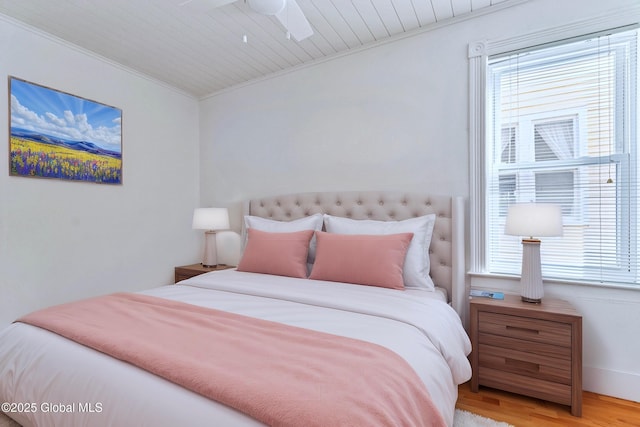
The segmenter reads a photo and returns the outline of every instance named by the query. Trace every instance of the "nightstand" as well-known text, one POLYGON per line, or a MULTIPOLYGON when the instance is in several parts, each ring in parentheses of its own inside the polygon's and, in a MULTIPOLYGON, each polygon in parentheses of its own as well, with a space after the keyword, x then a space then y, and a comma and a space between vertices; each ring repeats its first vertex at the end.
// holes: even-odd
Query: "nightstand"
POLYGON ((473 372, 470 390, 477 392, 480 385, 529 396, 570 406, 572 415, 581 417, 582 407, 582 317, 568 302, 551 298, 543 298, 541 305, 522 302, 519 296, 505 294, 505 299, 473 298, 470 303, 470 332, 473 349, 471 359, 473 372))
POLYGON ((195 264, 183 266, 175 267, 174 276, 175 274, 175 283, 202 274, 213 271, 235 268, 232 266, 220 264, 215 267, 204 267, 200 264, 195 264))

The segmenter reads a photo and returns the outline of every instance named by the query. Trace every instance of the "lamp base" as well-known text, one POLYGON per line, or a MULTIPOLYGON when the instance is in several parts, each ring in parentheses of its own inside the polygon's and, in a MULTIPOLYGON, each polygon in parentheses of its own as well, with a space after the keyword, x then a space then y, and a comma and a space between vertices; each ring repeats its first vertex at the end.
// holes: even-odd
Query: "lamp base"
POLYGON ((217 248, 216 231, 205 231, 205 246, 202 264, 204 268, 205 267, 210 268, 218 266, 217 259, 217 248))
POLYGON ((522 240, 523 257, 522 262, 521 287, 521 300, 528 303, 540 303, 544 294, 540 258, 540 240, 531 238, 522 240))

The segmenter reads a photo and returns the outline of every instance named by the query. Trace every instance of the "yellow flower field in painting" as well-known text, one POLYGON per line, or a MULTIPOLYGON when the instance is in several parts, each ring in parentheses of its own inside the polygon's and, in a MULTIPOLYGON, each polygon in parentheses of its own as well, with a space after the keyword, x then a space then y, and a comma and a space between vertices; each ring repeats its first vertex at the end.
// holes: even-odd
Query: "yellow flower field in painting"
POLYGON ((84 151, 34 141, 27 139, 12 136, 10 144, 10 171, 11 175, 66 179, 100 183, 121 184, 121 175, 122 159, 105 155, 94 154, 84 151))

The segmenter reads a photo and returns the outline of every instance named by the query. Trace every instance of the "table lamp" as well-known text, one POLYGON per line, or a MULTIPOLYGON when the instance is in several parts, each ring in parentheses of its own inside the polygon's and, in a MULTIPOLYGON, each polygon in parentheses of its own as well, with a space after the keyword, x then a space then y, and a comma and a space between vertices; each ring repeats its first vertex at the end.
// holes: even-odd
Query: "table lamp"
POLYGON ((524 302, 540 303, 544 294, 542 278, 540 254, 540 247, 541 241, 537 238, 542 237, 562 236, 562 213, 560 205, 539 203, 519 203, 510 206, 508 210, 505 228, 505 234, 509 235, 522 236, 522 249, 521 298, 524 302))
POLYGON ((202 265, 205 267, 217 267, 217 248, 216 231, 229 229, 229 217, 227 208, 196 208, 194 211, 192 229, 198 229, 205 230, 205 245, 202 265))

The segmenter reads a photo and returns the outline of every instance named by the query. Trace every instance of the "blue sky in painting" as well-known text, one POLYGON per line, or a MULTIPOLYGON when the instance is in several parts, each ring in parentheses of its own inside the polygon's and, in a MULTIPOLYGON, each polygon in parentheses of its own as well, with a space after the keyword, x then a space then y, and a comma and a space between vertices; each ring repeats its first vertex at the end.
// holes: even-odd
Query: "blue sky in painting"
POLYGON ((95 102, 12 78, 11 83, 11 126, 38 132, 50 136, 76 141, 84 141, 91 142, 105 149, 121 153, 121 110, 95 102))

